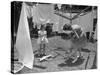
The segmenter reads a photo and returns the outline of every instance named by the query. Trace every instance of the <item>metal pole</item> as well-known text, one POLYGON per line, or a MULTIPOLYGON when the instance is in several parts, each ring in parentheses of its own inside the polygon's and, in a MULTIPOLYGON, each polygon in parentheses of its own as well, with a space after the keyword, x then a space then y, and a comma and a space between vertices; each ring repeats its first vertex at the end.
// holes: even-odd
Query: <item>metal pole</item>
POLYGON ((70 5, 70 25, 72 25, 72 18, 71 20, 72 16, 72 5, 70 5))

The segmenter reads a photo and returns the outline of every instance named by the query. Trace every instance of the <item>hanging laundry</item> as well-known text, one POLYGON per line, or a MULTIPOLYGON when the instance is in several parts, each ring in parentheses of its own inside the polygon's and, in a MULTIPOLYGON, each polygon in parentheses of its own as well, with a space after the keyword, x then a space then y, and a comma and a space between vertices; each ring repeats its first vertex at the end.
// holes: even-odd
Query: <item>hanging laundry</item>
POLYGON ((33 68, 34 55, 33 52, 31 40, 30 35, 28 22, 27 18, 26 9, 26 4, 24 3, 23 2, 22 7, 21 13, 20 17, 18 30, 17 35, 16 43, 16 47, 18 51, 19 55, 19 62, 23 63, 23 65, 31 69, 33 68))

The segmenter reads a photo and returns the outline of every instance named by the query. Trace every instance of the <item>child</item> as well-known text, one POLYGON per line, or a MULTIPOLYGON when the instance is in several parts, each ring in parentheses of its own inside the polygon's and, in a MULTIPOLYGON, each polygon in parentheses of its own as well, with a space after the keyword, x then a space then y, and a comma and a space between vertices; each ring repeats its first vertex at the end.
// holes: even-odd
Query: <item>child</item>
POLYGON ((37 41, 37 42, 40 46, 39 54, 42 56, 45 56, 45 46, 47 42, 48 44, 47 33, 45 29, 45 25, 41 25, 41 27, 39 31, 38 30, 38 35, 39 37, 37 41))

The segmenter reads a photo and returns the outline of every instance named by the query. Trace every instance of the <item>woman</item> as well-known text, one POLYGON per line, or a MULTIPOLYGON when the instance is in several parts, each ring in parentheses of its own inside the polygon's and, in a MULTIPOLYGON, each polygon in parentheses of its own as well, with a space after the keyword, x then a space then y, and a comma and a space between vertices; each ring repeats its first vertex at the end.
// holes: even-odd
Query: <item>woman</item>
POLYGON ((82 27, 81 27, 78 25, 73 25, 71 26, 72 28, 73 33, 74 31, 74 35, 72 39, 71 38, 72 44, 72 49, 73 49, 71 54, 72 54, 73 57, 74 55, 74 61, 73 59, 72 63, 75 63, 77 60, 81 55, 81 48, 87 45, 85 44, 87 43, 86 40, 86 38, 84 33, 82 27))

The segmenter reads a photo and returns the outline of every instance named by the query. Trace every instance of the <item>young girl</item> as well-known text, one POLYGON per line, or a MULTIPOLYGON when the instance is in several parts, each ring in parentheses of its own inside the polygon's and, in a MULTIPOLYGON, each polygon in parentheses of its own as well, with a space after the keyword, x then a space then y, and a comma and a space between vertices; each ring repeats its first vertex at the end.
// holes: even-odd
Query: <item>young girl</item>
POLYGON ((37 42, 40 46, 39 54, 42 56, 46 55, 45 54, 45 47, 46 43, 48 43, 47 35, 47 31, 45 29, 45 25, 41 25, 41 27, 39 31, 38 30, 38 35, 39 37, 37 41, 37 42))

